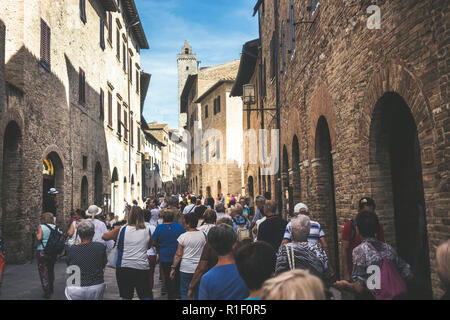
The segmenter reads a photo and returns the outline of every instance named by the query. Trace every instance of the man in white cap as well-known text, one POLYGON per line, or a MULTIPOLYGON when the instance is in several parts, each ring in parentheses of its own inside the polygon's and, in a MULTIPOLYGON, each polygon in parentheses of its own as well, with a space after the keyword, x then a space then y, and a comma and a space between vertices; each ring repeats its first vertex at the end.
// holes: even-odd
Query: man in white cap
MULTIPOLYGON (((327 241, 326 243, 325 234, 321 227, 321 226, 318 222, 311 220, 310 223, 310 233, 308 237, 308 242, 317 243, 320 241, 320 243, 325 251, 329 256, 327 241)), ((303 203, 298 203, 294 208, 294 216, 301 214, 309 216, 309 210, 307 206, 303 203)), ((286 244, 292 241, 291 228, 291 223, 289 222, 286 228, 285 234, 284 235, 282 245, 286 244)))
POLYGON ((86 215, 91 218, 89 219, 94 225, 95 229, 95 233, 93 238, 92 241, 95 242, 103 243, 107 248, 111 250, 114 246, 114 241, 110 240, 111 241, 104 241, 102 238, 103 234, 109 232, 105 223, 96 218, 98 216, 102 213, 102 209, 95 205, 91 205, 86 211, 86 215))

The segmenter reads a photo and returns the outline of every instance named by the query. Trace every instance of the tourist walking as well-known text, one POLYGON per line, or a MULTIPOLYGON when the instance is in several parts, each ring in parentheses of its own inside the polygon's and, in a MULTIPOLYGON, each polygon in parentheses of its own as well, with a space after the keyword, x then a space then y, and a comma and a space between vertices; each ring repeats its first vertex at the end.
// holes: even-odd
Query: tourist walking
POLYGON ((145 225, 143 212, 140 207, 135 206, 131 208, 127 225, 109 232, 103 235, 103 240, 117 240, 119 251, 116 272, 116 278, 119 289, 120 297, 125 300, 129 300, 133 299, 135 289, 140 300, 151 300, 153 297, 149 281, 149 263, 147 251, 152 245, 150 229, 145 225))
POLYGON ((104 234, 108 232, 108 230, 105 223, 99 219, 102 212, 102 209, 95 205, 91 205, 86 212, 86 216, 90 218, 88 219, 94 224, 95 228, 95 233, 93 238, 93 242, 98 242, 103 244, 108 248, 106 249, 112 250, 114 246, 114 241, 106 241, 102 238, 104 234))
POLYGON ((318 277, 324 282, 327 287, 331 285, 330 280, 331 276, 329 268, 328 260, 325 250, 316 242, 312 242, 308 241, 309 234, 311 229, 309 217, 301 214, 295 217, 291 221, 291 230, 292 242, 281 246, 277 254, 277 258, 275 274, 278 275, 284 272, 295 269, 302 269, 309 270, 310 273, 318 277))
POLYGON ((232 219, 231 216, 226 213, 225 207, 223 203, 221 202, 219 202, 215 207, 217 221, 222 219, 225 218, 230 220, 232 219))
POLYGON ((253 218, 252 224, 252 228, 253 228, 257 221, 263 218, 264 214, 263 216, 264 207, 266 200, 266 198, 260 195, 256 197, 255 202, 256 209, 255 210, 255 214, 253 218))
POLYGON ((174 220, 177 214, 174 210, 163 210, 163 223, 157 226, 153 234, 153 242, 159 255, 160 267, 160 271, 162 274, 164 283, 167 289, 169 300, 174 300, 178 298, 180 285, 179 282, 179 276, 178 269, 175 269, 175 279, 170 279, 171 268, 178 245, 178 239, 180 235, 186 232, 183 226, 174 220))
MULTIPOLYGON (((198 296, 199 286, 202 276, 216 265, 218 261, 218 257, 216 252, 212 248, 208 242, 206 242, 201 254, 200 260, 190 284, 188 292, 188 299, 198 300, 198 296)), ((217 221, 217 226, 222 224, 226 224, 233 228, 233 224, 230 218, 223 218, 217 221)))
POLYGON ((49 299, 53 293, 54 289, 54 282, 55 278, 54 271, 54 266, 56 262, 57 255, 52 254, 48 254, 43 250, 45 249, 51 233, 51 231, 57 229, 56 225, 54 223, 54 218, 53 213, 49 212, 44 213, 41 219, 41 223, 38 227, 36 238, 39 243, 37 247, 37 261, 39 273, 40 278, 42 287, 44 292, 44 298, 49 299))
POLYGON ((199 228, 197 229, 200 231, 202 231, 207 235, 210 229, 215 226, 217 217, 216 214, 216 212, 212 209, 207 209, 203 215, 202 220, 202 222, 199 228))
MULTIPOLYGON (((325 236, 325 234, 320 224, 316 221, 310 220, 310 232, 308 236, 308 242, 314 243, 316 244, 320 243, 328 258, 330 255, 328 245, 325 236)), ((298 203, 294 208, 294 218, 301 214, 310 217, 310 212, 308 207, 303 203, 298 203)), ((282 243, 283 245, 292 242, 291 222, 289 222, 286 228, 283 239, 282 243)), ((334 274, 334 268, 329 264, 329 268, 331 276, 335 275, 334 274)))
POLYGON ((68 247, 79 244, 81 240, 78 234, 78 227, 81 222, 84 221, 85 217, 83 210, 77 209, 74 214, 73 217, 74 221, 71 224, 67 232, 68 239, 67 242, 67 247, 68 247))
MULTIPOLYGON (((149 275, 150 279, 149 283, 150 285, 150 289, 153 290, 154 286, 154 277, 155 269, 157 261, 157 257, 156 250, 154 246, 153 246, 147 250, 147 254, 149 262, 149 275)), ((151 224, 148 222, 151 218, 151 211, 146 209, 147 210, 143 210, 144 218, 146 227, 148 227, 151 233, 152 235, 156 229, 156 226, 151 224)))
POLYGON ((275 270, 276 257, 275 252, 272 247, 267 243, 258 241, 258 242, 247 244, 237 250, 235 256, 237 269, 241 277, 250 291, 250 296, 245 300, 259 300, 262 287, 265 281, 271 278, 275 270))
POLYGON ((222 224, 211 229, 208 234, 207 240, 212 249, 218 254, 218 264, 201 277, 199 293, 199 300, 242 300, 249 297, 250 293, 245 283, 239 274, 233 254, 233 247, 236 243, 237 239, 237 234, 230 225, 222 224))
POLYGON ((70 247, 67 252, 67 265, 79 267, 81 278, 81 286, 74 285, 65 287, 65 293, 68 300, 102 300, 106 286, 104 280, 104 270, 107 261, 106 246, 98 242, 92 242, 95 232, 95 226, 90 220, 85 220, 80 222, 77 229, 78 235, 82 241, 78 244, 70 247))
POLYGON ((187 214, 193 212, 196 206, 197 198, 195 196, 191 196, 190 198, 190 202, 192 202, 184 208, 183 213, 183 214, 187 214))
MULTIPOLYGON (((360 245, 362 241, 358 234, 356 230, 356 225, 355 221, 351 220, 345 223, 342 233, 341 237, 342 243, 340 260, 341 258, 341 264, 343 267, 343 276, 345 280, 350 281, 352 272, 353 264, 352 257, 352 253, 355 248, 360 245)), ((368 197, 365 197, 360 200, 358 204, 359 212, 366 211, 374 212, 375 214, 376 205, 374 200, 368 197)), ((381 224, 379 226, 379 230, 377 230, 375 236, 379 241, 384 242, 383 228, 381 224)))
POLYGON ((260 300, 325 300, 325 294, 324 287, 321 280, 317 277, 313 275, 307 270, 296 269, 291 271, 283 273, 274 278, 267 280, 264 285, 261 291, 260 300))
POLYGON ((374 212, 370 211, 363 211, 357 215, 356 220, 357 232, 362 243, 353 250, 353 271, 351 277, 351 281, 344 280, 336 282, 334 286, 340 289, 346 289, 355 292, 358 299, 403 299, 407 297, 406 283, 403 283, 404 280, 411 281, 413 277, 410 266, 397 254, 396 250, 389 245, 376 239, 376 235, 380 228, 378 218, 374 212), (383 277, 380 284, 382 290, 378 291, 368 287, 368 279, 372 273, 369 273, 368 267, 378 266, 382 272, 381 268, 387 267, 385 260, 389 261, 389 267, 392 267, 393 273, 398 274, 397 278, 390 278, 390 281, 396 280, 400 287, 404 286, 404 290, 399 292, 394 296, 381 296, 386 290, 391 288, 392 283, 383 283, 383 277))
POLYGON ((206 233, 197 229, 198 220, 195 213, 189 213, 184 216, 185 224, 184 226, 187 232, 180 235, 178 239, 178 246, 171 269, 170 278, 174 280, 177 267, 180 262, 180 291, 182 300, 187 300, 187 295, 190 283, 200 260, 203 248, 206 242, 206 233))
POLYGON ((266 216, 266 220, 260 224, 257 236, 259 241, 264 241, 272 245, 276 253, 281 244, 283 237, 284 233, 286 229, 287 222, 280 217, 280 216, 275 214, 276 212, 277 206, 275 201, 266 201, 264 208, 264 215, 266 216))
POLYGON ((252 239, 251 237, 250 226, 251 226, 249 221, 247 217, 243 214, 243 210, 242 206, 238 204, 233 208, 232 209, 231 214, 235 232, 236 232, 238 237, 238 241, 242 241, 245 239, 252 239))

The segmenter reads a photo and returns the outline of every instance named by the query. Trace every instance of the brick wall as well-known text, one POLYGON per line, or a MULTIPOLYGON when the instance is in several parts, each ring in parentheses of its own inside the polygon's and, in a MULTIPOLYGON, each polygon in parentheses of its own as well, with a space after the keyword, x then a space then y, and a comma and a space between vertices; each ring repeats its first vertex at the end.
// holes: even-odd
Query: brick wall
MULTIPOLYGON (((308 204, 314 217, 325 227, 330 248, 335 247, 345 222, 356 215, 358 200, 363 196, 372 196, 377 203, 377 212, 385 229, 387 241, 397 246, 398 228, 396 222, 401 221, 394 213, 392 174, 386 160, 386 140, 380 140, 376 118, 379 110, 384 110, 391 100, 379 105, 380 98, 389 98, 392 92, 405 102, 417 128, 417 135, 421 158, 416 162, 421 165, 425 206, 431 274, 434 296, 442 294, 434 265, 435 250, 440 243, 450 237, 450 222, 448 212, 450 201, 448 190, 449 179, 447 170, 449 159, 444 153, 449 147, 449 140, 445 138, 449 131, 448 66, 448 35, 444 28, 448 15, 444 1, 375 2, 381 7, 381 30, 369 30, 366 25, 369 15, 365 12, 371 1, 322 1, 316 15, 311 18, 306 10, 306 1, 294 1, 295 21, 315 19, 314 23, 298 24, 295 28, 295 54, 286 58, 286 73, 279 75, 281 116, 281 150, 285 145, 291 169, 294 136, 298 137, 300 172, 297 178, 284 179, 283 188, 290 186, 301 187, 295 198, 308 204), (321 164, 324 156, 319 152, 321 143, 317 136, 319 120, 324 117, 330 138, 333 169, 335 211, 333 207, 330 187, 325 189, 330 166, 321 164), (333 230, 333 219, 337 224, 337 234, 333 230)), ((270 66, 270 41, 275 28, 273 1, 265 1, 265 15, 260 14, 262 50, 261 61, 270 66)), ((276 107, 275 81, 271 82, 269 68, 267 68, 267 94, 264 107, 276 107)), ((279 25, 289 17, 289 1, 278 1, 279 25)), ((257 127, 260 120, 252 116, 252 126, 257 127)), ((286 40, 291 36, 287 27, 286 40)), ((248 174, 257 174, 254 168, 248 174)), ((386 117, 380 122, 385 125, 386 117)))

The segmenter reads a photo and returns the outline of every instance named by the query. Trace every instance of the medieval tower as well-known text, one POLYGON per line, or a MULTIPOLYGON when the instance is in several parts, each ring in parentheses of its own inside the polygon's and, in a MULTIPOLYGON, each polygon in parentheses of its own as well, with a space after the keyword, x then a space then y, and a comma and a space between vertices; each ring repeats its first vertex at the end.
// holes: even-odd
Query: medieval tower
POLYGON ((186 81, 189 75, 197 73, 197 60, 196 55, 192 53, 192 48, 186 40, 183 46, 180 54, 178 54, 177 65, 178 63, 178 99, 179 129, 181 129, 186 125, 187 121, 187 116, 185 113, 181 114, 181 95, 183 91, 186 81))

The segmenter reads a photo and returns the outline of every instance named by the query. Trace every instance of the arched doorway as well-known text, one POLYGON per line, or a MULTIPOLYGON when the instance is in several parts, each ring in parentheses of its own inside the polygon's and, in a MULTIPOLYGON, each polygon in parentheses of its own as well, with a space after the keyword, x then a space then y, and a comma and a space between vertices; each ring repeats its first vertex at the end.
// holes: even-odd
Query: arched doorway
POLYGON ((220 197, 222 193, 222 187, 220 179, 217 184, 217 191, 218 197, 220 197))
POLYGON ((6 261, 9 263, 17 263, 25 261, 28 255, 28 251, 25 245, 28 239, 23 238, 25 226, 17 221, 22 213, 23 194, 22 193, 23 183, 22 168, 23 170, 22 157, 22 134, 17 122, 11 121, 7 126, 3 137, 3 161, 2 184, 2 213, 1 228, 4 241, 12 248, 16 250, 6 250, 6 261))
POLYGON ((252 199, 254 199, 254 180, 252 176, 249 176, 248 181, 248 187, 249 197, 252 199))
POLYGON ((50 212, 54 214, 59 222, 63 221, 64 217, 63 215, 64 211, 64 170, 62 162, 59 156, 56 152, 51 152, 44 158, 43 165, 43 212, 50 212), (58 192, 57 196, 49 194, 50 188, 55 188, 58 192))
POLYGON ((401 96, 395 93, 386 93, 377 101, 372 117, 370 136, 370 170, 373 196, 378 205, 377 212, 383 224, 388 242, 396 245, 399 255, 410 264, 419 286, 418 292, 413 292, 415 298, 432 298, 430 273, 428 239, 427 234, 426 209, 422 173, 421 154, 416 123, 408 106, 401 96))
POLYGON ((292 145, 292 178, 290 182, 290 185, 292 185, 293 193, 293 203, 295 204, 300 202, 301 200, 301 187, 300 164, 300 155, 298 139, 296 135, 294 135, 292 145))
POLYGON ((211 187, 209 186, 207 186, 206 191, 206 197, 208 198, 212 196, 211 187))
POLYGON ((331 138, 328 124, 325 117, 321 116, 318 121, 315 138, 315 153, 317 164, 316 168, 317 202, 317 212, 320 218, 321 223, 329 243, 330 256, 329 258, 339 275, 339 266, 337 224, 335 198, 334 170, 333 163, 331 138))
POLYGON ((101 165, 98 161, 96 164, 94 176, 94 201, 97 206, 102 208, 104 204, 103 203, 103 184, 102 167, 101 165))
POLYGON ((83 210, 87 210, 87 209, 89 206, 89 200, 88 185, 88 181, 86 176, 83 176, 81 183, 81 195, 80 208, 83 210))
POLYGON ((111 182, 111 192, 112 196, 111 203, 111 207, 110 211, 115 213, 113 214, 118 215, 119 201, 118 197, 119 179, 118 172, 117 168, 114 168, 113 171, 111 182))
POLYGON ((284 218, 287 218, 288 215, 292 215, 293 213, 294 206, 293 191, 292 187, 289 182, 289 168, 290 170, 289 159, 288 154, 286 146, 283 146, 283 155, 282 178, 282 182, 284 197, 285 200, 283 214, 284 218))

